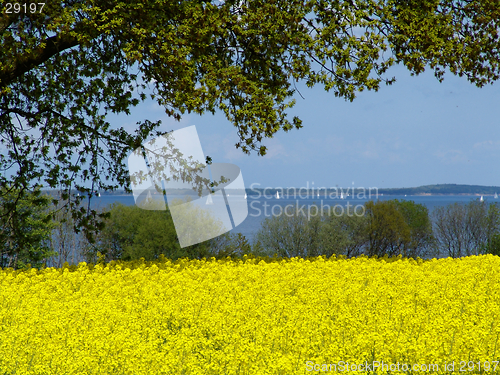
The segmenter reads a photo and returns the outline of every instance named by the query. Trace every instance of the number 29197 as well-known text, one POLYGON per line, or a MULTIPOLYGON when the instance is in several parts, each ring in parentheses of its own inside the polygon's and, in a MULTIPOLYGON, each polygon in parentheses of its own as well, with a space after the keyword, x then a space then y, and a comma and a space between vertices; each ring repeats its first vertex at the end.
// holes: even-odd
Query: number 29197
POLYGON ((45 3, 33 3, 25 4, 27 3, 22 4, 18 3, 6 3, 5 6, 5 13, 41 13, 43 8, 45 5, 45 3))

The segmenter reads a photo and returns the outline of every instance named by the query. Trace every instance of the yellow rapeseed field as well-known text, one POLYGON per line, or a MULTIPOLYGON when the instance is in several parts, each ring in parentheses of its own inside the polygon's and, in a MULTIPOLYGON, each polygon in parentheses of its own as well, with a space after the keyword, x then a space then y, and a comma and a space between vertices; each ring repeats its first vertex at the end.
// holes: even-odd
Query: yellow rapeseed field
POLYGON ((99 264, 25 271, 0 270, 0 374, 221 374, 414 373, 459 373, 463 374, 500 373, 500 257, 488 255, 454 259, 412 260, 398 258, 312 259, 293 259, 191 260, 99 264))

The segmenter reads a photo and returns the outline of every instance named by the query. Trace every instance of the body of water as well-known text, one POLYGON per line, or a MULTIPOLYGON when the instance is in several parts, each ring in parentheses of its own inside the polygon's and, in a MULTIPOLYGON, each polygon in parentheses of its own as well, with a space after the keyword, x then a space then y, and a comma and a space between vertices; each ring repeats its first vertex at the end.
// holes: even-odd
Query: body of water
MULTIPOLYGON (((242 223, 230 231, 232 233, 241 233, 252 243, 255 234, 259 229, 264 219, 283 214, 290 214, 297 210, 307 216, 314 216, 320 214, 323 207, 323 215, 339 215, 343 212, 351 214, 362 214, 364 204, 370 200, 390 200, 395 199, 413 201, 416 203, 425 205, 431 214, 435 207, 444 206, 458 202, 464 204, 474 200, 480 199, 480 197, 473 195, 411 196, 382 196, 360 199, 348 196, 343 199, 323 197, 317 197, 308 196, 304 198, 298 196, 282 197, 278 199, 274 196, 260 196, 260 197, 249 195, 247 199, 248 209, 248 216, 242 223), (313 205, 319 206, 319 213, 314 209, 313 205)), ((114 203, 120 203, 126 205, 135 205, 133 195, 104 195, 100 197, 92 199, 92 206, 96 208, 101 207, 105 207, 114 203)), ((485 196, 484 200, 488 203, 500 202, 500 199, 496 199, 492 196, 485 196)))

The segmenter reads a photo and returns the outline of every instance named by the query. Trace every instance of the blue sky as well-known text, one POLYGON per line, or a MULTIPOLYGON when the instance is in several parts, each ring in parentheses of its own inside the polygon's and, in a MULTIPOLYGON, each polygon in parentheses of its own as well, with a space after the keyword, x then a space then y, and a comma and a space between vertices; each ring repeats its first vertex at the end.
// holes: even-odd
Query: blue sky
POLYGON ((153 121, 161 119, 164 132, 192 125, 196 126, 204 153, 212 157, 213 161, 237 164, 241 168, 246 188, 253 186, 268 187, 306 186, 325 187, 410 187, 428 184, 449 183, 500 186, 500 104, 500 83, 478 88, 462 77, 446 74, 444 82, 439 83, 430 70, 418 76, 411 76, 403 66, 396 66, 389 71, 389 76, 395 75, 397 80, 392 86, 382 86, 378 92, 362 92, 352 103, 336 97, 319 86, 309 89, 302 85, 297 85, 304 99, 296 94, 297 104, 290 111, 290 118, 297 114, 303 121, 303 129, 281 132, 272 139, 263 141, 269 150, 265 157, 244 154, 234 146, 238 139, 236 130, 222 114, 186 115, 179 123, 167 117, 160 106, 152 101, 146 102, 135 108, 130 116, 118 116, 111 124, 131 129, 137 121, 147 118, 153 121))

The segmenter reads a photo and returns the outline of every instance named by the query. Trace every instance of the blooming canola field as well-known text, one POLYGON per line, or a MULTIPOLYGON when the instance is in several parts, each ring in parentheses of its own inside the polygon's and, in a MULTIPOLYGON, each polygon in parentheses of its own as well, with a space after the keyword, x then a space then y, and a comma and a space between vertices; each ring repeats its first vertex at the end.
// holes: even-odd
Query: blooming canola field
POLYGON ((500 373, 500 257, 489 255, 457 259, 421 260, 394 258, 319 258, 266 259, 247 257, 240 259, 179 260, 174 262, 163 258, 155 262, 115 262, 93 265, 82 263, 77 266, 22 271, 0 270, 0 374, 218 374, 415 373, 500 373), (388 365, 373 370, 373 363, 388 365))

